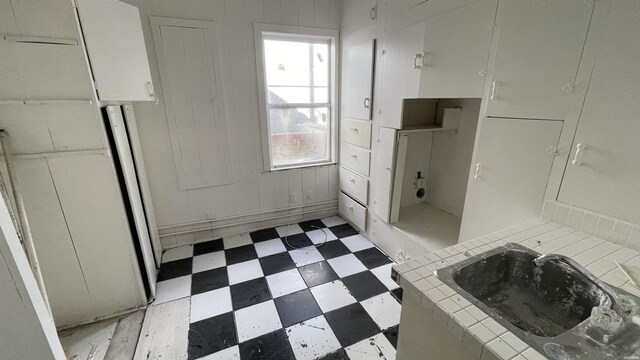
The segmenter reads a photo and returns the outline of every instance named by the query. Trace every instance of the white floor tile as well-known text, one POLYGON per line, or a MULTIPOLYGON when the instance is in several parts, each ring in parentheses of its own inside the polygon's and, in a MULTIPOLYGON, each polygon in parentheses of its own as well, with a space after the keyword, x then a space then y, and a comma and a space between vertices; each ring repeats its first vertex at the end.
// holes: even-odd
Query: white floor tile
POLYGON ((338 216, 331 216, 333 217, 329 217, 321 219, 322 222, 328 227, 330 227, 338 225, 345 224, 346 222, 345 220, 338 216))
POLYGON ((387 264, 370 270, 390 291, 399 287, 400 286, 391 279, 391 268, 393 264, 387 264))
POLYGON ((155 300, 153 304, 158 304, 175 300, 181 298, 190 296, 191 290, 191 275, 190 275, 180 277, 168 280, 157 282, 156 287, 156 295, 155 300))
POLYGON ((399 324, 400 319, 401 305, 393 297, 390 293, 386 292, 363 301, 361 303, 367 312, 376 323, 380 329, 385 330, 399 324))
POLYGON ((191 296, 191 304, 190 321, 191 323, 229 312, 233 310, 230 291, 230 287, 225 287, 223 288, 191 296))
POLYGON ((345 255, 327 260, 327 261, 336 273, 341 278, 357 273, 367 270, 367 269, 362 263, 355 255, 351 254, 345 255))
POLYGON ((324 258, 315 247, 308 247, 303 249, 298 249, 290 251, 289 253, 292 259, 298 267, 325 260, 324 258))
POLYGON ((166 250, 162 255, 162 263, 188 258, 193 256, 193 247, 191 244, 186 246, 182 246, 166 250))
POLYGON ((297 224, 292 224, 292 225, 277 227, 276 230, 280 237, 284 237, 288 235, 292 235, 302 233, 304 232, 301 227, 297 224))
POLYGON ((227 266, 229 281, 230 285, 236 284, 253 279, 264 276, 262 269, 260 265, 259 260, 255 259, 248 261, 244 262, 227 266))
POLYGON ((348 247, 351 252, 355 252, 373 247, 374 247, 373 243, 372 243, 361 234, 350 236, 340 240, 348 247))
POLYGON ((311 292, 322 311, 325 313, 356 302, 356 301, 341 281, 337 280, 332 282, 320 285, 310 289, 311 292))
POLYGON ((295 355, 296 360, 313 360, 338 350, 341 346, 324 316, 319 316, 288 328, 286 332, 295 355))
POLYGON ((195 273, 213 269, 221 267, 226 266, 226 261, 224 251, 220 251, 216 252, 200 255, 193 257, 193 273, 195 273))
POLYGON ((238 345, 220 351, 200 358, 197 360, 240 360, 239 347, 238 345))
POLYGON ((259 304, 244 308, 235 312, 236 325, 238 334, 238 341, 243 342, 248 340, 274 331, 283 327, 282 326, 275 305, 273 301, 268 301, 259 304))
POLYGON ((258 256, 263 257, 279 253, 287 251, 281 239, 274 239, 266 241, 263 242, 255 243, 255 248, 258 256))
POLYGON ((344 349, 351 360, 371 360, 392 359, 396 359, 396 351, 393 346, 383 334, 379 333, 373 337, 365 339, 344 349))
POLYGON ((327 242, 330 241, 336 240, 337 238, 328 228, 324 228, 324 229, 306 232, 306 234, 311 240, 314 244, 319 244, 325 242, 325 238, 327 242))
POLYGON ((297 269, 293 269, 286 271, 282 272, 272 275, 266 277, 273 298, 275 298, 295 292, 307 288, 306 284, 297 269))
POLYGON ((246 245, 252 244, 252 241, 250 236, 247 232, 246 234, 236 235, 231 236, 223 238, 224 249, 229 249, 246 245))

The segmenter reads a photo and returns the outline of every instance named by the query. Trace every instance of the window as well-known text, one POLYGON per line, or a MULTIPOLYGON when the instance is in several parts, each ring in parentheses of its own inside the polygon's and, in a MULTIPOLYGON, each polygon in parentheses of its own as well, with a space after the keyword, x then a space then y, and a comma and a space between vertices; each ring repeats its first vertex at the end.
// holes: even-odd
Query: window
POLYGON ((333 163, 335 155, 335 102, 337 31, 286 26, 256 24, 256 47, 258 59, 258 77, 263 137, 264 162, 266 170, 273 170, 333 163))

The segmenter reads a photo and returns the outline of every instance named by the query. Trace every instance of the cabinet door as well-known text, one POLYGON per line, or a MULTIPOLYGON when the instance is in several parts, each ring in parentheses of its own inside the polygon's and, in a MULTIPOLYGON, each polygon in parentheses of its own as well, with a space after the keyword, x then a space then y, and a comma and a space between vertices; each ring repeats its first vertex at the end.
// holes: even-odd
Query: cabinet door
POLYGON ((78 0, 78 12, 94 78, 97 86, 98 98, 102 101, 151 101, 156 99, 153 90, 151 77, 138 8, 116 0, 78 0))
POLYGON ((474 163, 471 169, 462 222, 460 241, 466 241, 514 225, 539 217, 543 199, 553 160, 553 152, 549 149, 557 145, 563 121, 485 118, 482 123, 474 163))
POLYGON ((343 117, 367 120, 371 119, 373 88, 375 45, 375 39, 355 46, 344 49, 342 68, 342 99, 341 101, 343 117))
POLYGON ((640 23, 637 18, 640 13, 640 3, 635 0, 616 0, 611 6, 578 126, 571 157, 567 165, 558 200, 632 221, 640 223, 640 146, 638 142, 640 138, 640 121, 638 121, 640 90, 640 37, 628 35, 640 33, 640 23))
POLYGON ((393 187, 394 171, 394 163, 396 147, 396 141, 397 131, 389 128, 380 127, 378 139, 377 158, 375 165, 374 183, 375 187, 373 206, 375 214, 386 223, 390 223, 391 204, 393 187))
POLYGON ((490 98, 487 110, 487 116, 541 119, 564 119, 567 107, 569 94, 573 87, 593 9, 593 3, 581 0, 546 1, 533 0, 515 0, 500 2, 498 18, 499 19, 497 51, 493 67, 490 98))
POLYGON ((382 86, 381 90, 382 96, 381 108, 383 112, 382 116, 386 125, 391 128, 400 129, 402 125, 402 100, 406 98, 417 98, 420 82, 420 70, 415 68, 417 54, 421 54, 423 50, 425 24, 422 22, 388 34, 384 38, 382 86))
POLYGON ((497 4, 497 0, 481 0, 427 20, 425 24, 424 57, 424 66, 421 72, 420 96, 428 98, 481 98, 489 53, 497 4))

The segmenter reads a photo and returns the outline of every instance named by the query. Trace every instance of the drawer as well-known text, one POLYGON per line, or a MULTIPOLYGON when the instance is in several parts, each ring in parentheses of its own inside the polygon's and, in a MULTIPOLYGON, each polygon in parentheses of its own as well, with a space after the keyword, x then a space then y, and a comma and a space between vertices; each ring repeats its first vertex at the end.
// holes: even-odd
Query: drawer
POLYGON ((341 141, 358 146, 368 149, 371 149, 371 137, 372 121, 359 120, 344 118, 341 123, 341 141))
POLYGON ((364 231, 366 230, 366 215, 367 211, 366 208, 351 198, 347 195, 341 192, 339 195, 339 212, 342 216, 353 224, 361 230, 364 231))
POLYGON ((360 148, 342 142, 340 153, 340 159, 341 165, 365 176, 369 176, 370 166, 370 153, 368 150, 360 148))
POLYGON ((367 204, 368 188, 368 179, 349 170, 341 166, 340 171, 340 176, 339 180, 340 186, 340 190, 344 192, 349 195, 356 200, 365 205, 367 204))

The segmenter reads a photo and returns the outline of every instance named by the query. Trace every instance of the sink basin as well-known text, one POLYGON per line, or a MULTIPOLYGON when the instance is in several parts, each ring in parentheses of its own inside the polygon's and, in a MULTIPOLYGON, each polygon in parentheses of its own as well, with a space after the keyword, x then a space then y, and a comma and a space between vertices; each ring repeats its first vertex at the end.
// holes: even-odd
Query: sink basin
MULTIPOLYGON (((640 346, 640 327, 632 325, 625 330, 625 334, 613 343, 605 345, 593 340, 588 334, 591 309, 611 301, 610 297, 597 286, 571 267, 561 262, 547 262, 538 268, 533 261, 541 254, 518 244, 507 244, 436 271, 437 277, 525 342, 551 359, 611 359, 636 354, 640 346)), ((640 299, 618 288, 614 288, 616 293, 628 296, 640 306, 640 299)))
POLYGON ((549 262, 540 267, 536 266, 533 261, 537 256, 529 252, 515 249, 508 249, 499 253, 488 256, 456 270, 452 276, 456 284, 488 307, 494 310, 513 325, 532 334, 543 337, 554 337, 574 327, 589 317, 592 308, 598 306, 606 295, 598 288, 587 280, 580 274, 560 263, 549 262))

